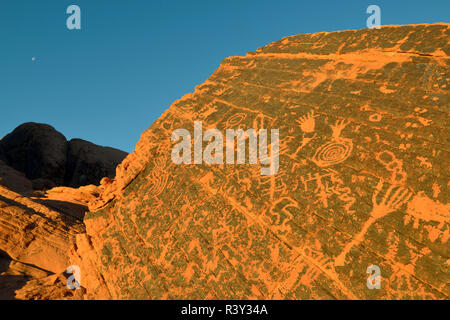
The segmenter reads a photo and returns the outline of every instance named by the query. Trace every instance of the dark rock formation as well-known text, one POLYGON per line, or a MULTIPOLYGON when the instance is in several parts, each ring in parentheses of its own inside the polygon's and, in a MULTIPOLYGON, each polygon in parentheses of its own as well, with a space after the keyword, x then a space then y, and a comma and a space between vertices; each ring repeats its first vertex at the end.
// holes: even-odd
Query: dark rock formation
POLYGON ((7 160, 4 154, 3 149, 1 145, 2 138, 1 140, 0 138, 0 161, 3 161, 5 164, 7 161, 7 160))
POLYGON ((0 184, 6 187, 11 190, 21 194, 26 193, 31 193, 33 189, 32 183, 26 178, 24 173, 18 171, 7 165, 2 161, 0 159, 0 184))
POLYGON ((103 177, 114 178, 117 165, 128 155, 124 152, 113 148, 99 146, 87 141, 79 139, 72 139, 68 144, 66 175, 65 186, 76 187, 92 184, 97 185, 103 177))
POLYGON ((50 125, 35 123, 24 123, 18 127, 11 133, 4 137, 0 142, 8 165, 19 171, 25 173, 26 177, 31 180, 42 178, 51 180, 57 185, 63 185, 66 167, 67 142, 65 137, 50 125))
POLYGON ((0 141, 0 160, 18 171, 23 172, 28 179, 32 181, 33 189, 49 189, 55 186, 64 186, 77 187, 91 184, 98 185, 103 177, 113 178, 115 174, 115 167, 127 156, 125 152, 111 148, 99 146, 83 140, 75 139, 68 142, 64 136, 49 125, 36 123, 23 123, 0 141))

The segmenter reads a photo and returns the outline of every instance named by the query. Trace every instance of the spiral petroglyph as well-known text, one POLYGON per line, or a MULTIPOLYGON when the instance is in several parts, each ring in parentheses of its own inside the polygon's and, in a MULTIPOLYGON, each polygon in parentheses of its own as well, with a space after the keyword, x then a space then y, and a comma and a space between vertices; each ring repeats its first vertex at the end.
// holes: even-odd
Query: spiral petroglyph
POLYGON ((320 147, 316 152, 312 160, 320 167, 325 167, 334 165, 340 163, 344 161, 349 157, 351 153, 353 148, 353 144, 351 141, 339 142, 332 141, 325 144, 320 147))

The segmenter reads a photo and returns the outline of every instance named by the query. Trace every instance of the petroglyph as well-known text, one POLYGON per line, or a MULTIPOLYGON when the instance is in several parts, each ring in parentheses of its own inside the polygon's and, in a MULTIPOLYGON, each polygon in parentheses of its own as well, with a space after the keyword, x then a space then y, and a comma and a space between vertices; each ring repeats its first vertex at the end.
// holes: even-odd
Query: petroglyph
POLYGON ((78 239, 73 264, 93 273, 85 283, 89 298, 154 299, 408 299, 450 299, 448 253, 450 230, 450 208, 448 202, 449 116, 448 107, 449 85, 448 24, 434 25, 384 27, 380 29, 300 35, 286 38, 240 57, 227 58, 206 82, 176 102, 144 133, 136 149, 118 168, 117 178, 102 195, 108 205, 89 213, 85 222, 89 235, 78 239), (209 165, 205 163, 176 165, 170 161, 170 132, 179 128, 193 129, 193 121, 202 121, 204 128, 256 130, 263 128, 279 128, 279 169, 276 175, 266 176, 260 174, 261 166, 246 161, 209 165), (383 282, 381 290, 367 290, 367 267, 372 264, 382 269, 383 282))
POLYGON ((169 182, 169 177, 168 172, 166 168, 166 161, 162 158, 157 158, 154 162, 154 167, 151 172, 150 175, 149 187, 148 192, 154 199, 159 200, 158 196, 162 194, 166 189, 170 190, 173 185, 172 181, 169 182))
POLYGON ((314 110, 312 110, 306 115, 295 121, 300 125, 301 130, 305 133, 311 133, 315 131, 315 117, 318 117, 318 115, 314 115, 314 110))
MULTIPOLYGON (((248 114, 242 113, 236 113, 228 119, 225 125, 226 128, 233 128, 239 126, 242 122, 242 121, 246 119, 247 115, 248 114)), ((264 127, 260 127, 258 128, 254 128, 257 129, 262 128, 264 127)))
POLYGON ((352 241, 346 245, 340 255, 336 258, 335 263, 336 266, 340 266, 344 265, 346 256, 354 246, 359 245, 363 240, 369 228, 374 222, 390 213, 398 210, 406 203, 410 200, 413 195, 409 190, 399 187, 396 188, 392 185, 389 186, 385 194, 379 202, 378 196, 382 190, 384 183, 380 180, 372 197, 372 202, 373 208, 368 219, 364 224, 361 231, 357 235, 353 237, 352 241))
POLYGON ((406 182, 407 176, 403 168, 403 161, 397 159, 393 153, 389 151, 383 151, 383 152, 376 154, 376 160, 385 166, 386 169, 391 172, 391 183, 396 184, 402 184, 406 182))
POLYGON ((357 199, 352 194, 351 189, 344 184, 337 171, 330 169, 326 169, 320 173, 308 174, 300 177, 301 184, 305 193, 312 192, 319 200, 315 203, 320 203, 324 208, 328 208, 328 200, 335 194, 338 198, 338 199, 345 203, 344 206, 345 212, 350 213, 348 214, 355 212, 351 208, 357 199))
POLYGON ((315 117, 319 117, 316 115, 314 115, 314 109, 307 114, 308 115, 303 116, 298 120, 295 121, 300 125, 300 129, 301 129, 303 133, 302 142, 293 155, 293 157, 297 157, 298 153, 312 140, 317 136, 315 132, 314 134, 315 128, 315 117), (314 133, 312 136, 307 134, 312 134, 310 133, 314 133))
POLYGON ((335 165, 344 162, 350 155, 353 149, 353 143, 351 139, 341 137, 342 130, 347 126, 349 122, 342 120, 337 122, 334 126, 331 126, 332 132, 332 136, 333 140, 325 144, 318 148, 315 154, 312 159, 319 167, 326 167, 335 165))

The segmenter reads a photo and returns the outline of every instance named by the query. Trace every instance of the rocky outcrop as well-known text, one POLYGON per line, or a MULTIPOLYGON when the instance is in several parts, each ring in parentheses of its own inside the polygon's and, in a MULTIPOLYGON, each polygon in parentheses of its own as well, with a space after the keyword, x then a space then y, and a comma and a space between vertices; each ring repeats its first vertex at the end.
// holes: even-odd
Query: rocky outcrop
POLYGON ((25 300, 82 300, 84 296, 85 292, 84 288, 70 290, 67 286, 67 281, 70 275, 63 273, 60 274, 55 274, 43 277, 34 278, 26 282, 24 286, 15 291, 14 299, 25 300))
POLYGON ((88 210, 88 205, 91 201, 95 201, 102 189, 102 187, 98 187, 94 185, 88 185, 76 189, 67 187, 56 187, 47 191, 42 195, 38 197, 33 197, 34 200, 56 210, 80 220, 84 218, 85 214, 88 210))
POLYGON ((241 57, 226 58, 217 71, 193 92, 175 102, 142 136, 135 150, 119 166, 114 180, 103 180, 101 197, 90 204, 91 212, 85 217, 86 233, 77 235, 76 245, 71 252, 71 264, 80 265, 88 298, 157 299, 444 299, 450 298, 448 254, 450 209, 448 204, 449 114, 449 24, 409 26, 390 26, 379 29, 310 34, 288 37, 241 57), (192 130, 196 120, 202 121, 204 129, 279 129, 279 172, 273 176, 260 176, 260 165, 176 165, 171 161, 172 133, 177 128, 192 130), (369 290, 366 282, 368 269, 372 264, 380 267, 382 285, 380 290, 369 290))
POLYGON ((84 224, 79 220, 43 204, 39 201, 30 197, 26 197, 0 186, 0 249, 6 253, 13 259, 20 262, 32 265, 44 270, 55 273, 63 272, 69 265, 67 253, 73 244, 75 234, 80 233, 84 230, 84 224))
POLYGON ((24 287, 30 279, 38 279, 47 277, 50 273, 36 267, 16 261, 0 250, 0 300, 9 300, 16 299, 16 291, 24 287))
POLYGON ((27 179, 31 180, 33 188, 37 190, 47 190, 57 186, 79 187, 92 184, 97 185, 103 177, 113 178, 115 174, 115 167, 127 156, 125 152, 112 148, 99 146, 80 139, 73 139, 67 142, 65 137, 49 125, 36 123, 23 123, 0 141, 0 161, 20 172, 24 173, 27 179))
POLYGON ((80 189, 58 188, 48 191, 45 196, 37 197, 29 193, 19 194, 0 185, 0 299, 80 299, 82 291, 72 291, 67 288, 67 275, 63 273, 69 265, 68 253, 75 243, 75 235, 84 232, 84 225, 81 220, 87 208, 87 202, 98 194, 97 187, 89 186, 80 189))
POLYGON ((97 186, 103 177, 114 178, 117 165, 128 155, 124 152, 113 148, 99 146, 84 140, 78 139, 73 139, 68 142, 67 165, 65 186, 76 187, 93 184, 97 186))
POLYGON ((0 300, 11 300, 15 299, 28 300, 65 300, 82 299, 85 292, 83 288, 72 290, 67 287, 68 280, 71 276, 67 273, 53 274, 34 266, 16 261, 0 250, 0 300))
POLYGON ((88 208, 88 203, 97 198, 102 188, 94 185, 88 185, 75 189, 67 187, 54 187, 58 184, 65 184, 65 178, 71 186, 99 182, 102 177, 114 177, 114 168, 126 154, 118 150, 102 147, 80 140, 66 141, 65 137, 49 126, 35 123, 28 123, 19 127, 0 141, 0 145, 4 161, 0 160, 0 299, 80 299, 84 290, 69 290, 66 285, 68 276, 62 272, 69 266, 68 253, 75 243, 75 235, 84 231, 82 220, 88 208))
POLYGON ((0 142, 8 165, 21 172, 25 173, 26 177, 31 180, 42 178, 51 180, 58 185, 63 185, 66 165, 67 143, 66 138, 52 127, 46 124, 32 123, 25 123, 16 128, 13 132, 4 137, 0 142))

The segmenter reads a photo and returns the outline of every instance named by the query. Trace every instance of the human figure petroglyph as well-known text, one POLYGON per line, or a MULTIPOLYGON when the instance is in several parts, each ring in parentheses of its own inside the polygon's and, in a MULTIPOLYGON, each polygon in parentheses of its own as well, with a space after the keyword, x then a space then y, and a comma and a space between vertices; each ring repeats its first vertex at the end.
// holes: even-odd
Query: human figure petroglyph
POLYGON ((262 195, 269 197, 272 201, 276 197, 280 197, 288 194, 288 186, 285 180, 288 176, 283 168, 279 172, 276 177, 274 176, 262 176, 259 180, 259 185, 262 190, 262 195))
POLYGON ((300 181, 302 184, 305 192, 313 192, 319 199, 319 200, 326 209, 328 206, 328 200, 332 195, 336 195, 339 199, 345 203, 344 207, 347 213, 352 213, 355 211, 350 209, 356 201, 356 198, 352 196, 352 192, 350 188, 345 186, 337 171, 330 169, 325 169, 325 171, 321 173, 316 173, 312 174, 310 173, 300 177, 300 181))
POLYGON ((315 187, 316 186, 320 184, 322 184, 322 179, 329 177, 336 174, 336 171, 332 170, 328 171, 324 172, 326 173, 315 173, 313 174, 309 173, 304 176, 301 176, 300 179, 303 184, 305 192, 309 192, 308 187, 310 182, 314 182, 315 187))
POLYGON ((332 136, 335 141, 345 140, 349 140, 352 141, 350 139, 342 138, 341 136, 342 132, 350 122, 345 120, 338 120, 335 125, 330 125, 330 127, 332 130, 332 136))
POLYGON ((330 126, 332 130, 332 141, 326 143, 318 148, 312 160, 317 165, 320 167, 326 167, 341 163, 345 161, 350 155, 352 151, 353 147, 353 143, 351 139, 345 138, 341 136, 342 131, 349 123, 348 121, 343 120, 337 121, 335 125, 330 126))
POLYGON ((331 176, 337 173, 333 171, 327 171, 329 172, 321 173, 307 174, 307 175, 300 177, 300 179, 304 187, 305 192, 311 191, 318 197, 320 202, 322 202, 322 204, 326 209, 328 206, 328 197, 331 196, 329 185, 329 181, 325 181, 326 178, 330 178, 329 180, 331 181, 331 176))
POLYGON ((361 231, 357 235, 353 237, 352 241, 346 245, 344 249, 335 261, 335 266, 343 266, 345 261, 346 256, 351 249, 361 243, 369 228, 374 222, 390 213, 397 211, 412 198, 413 194, 408 189, 401 187, 397 187, 394 185, 390 185, 383 198, 378 203, 377 197, 382 190, 384 184, 382 180, 380 180, 373 194, 372 199, 373 207, 368 220, 364 224, 361 231))

